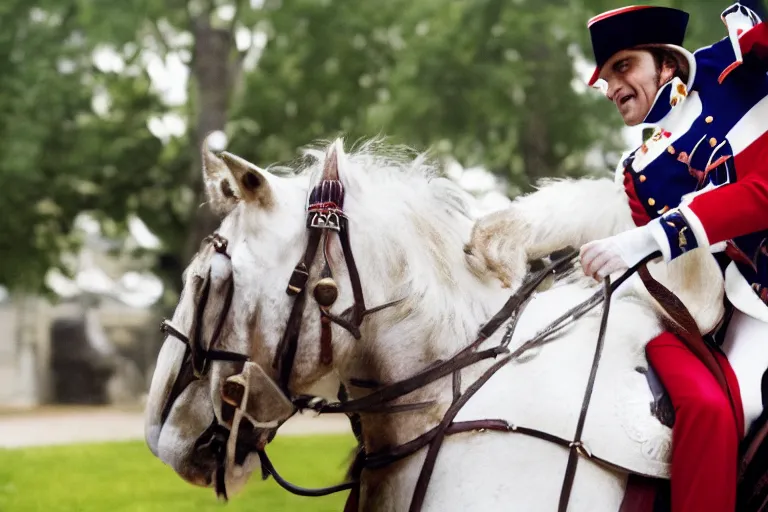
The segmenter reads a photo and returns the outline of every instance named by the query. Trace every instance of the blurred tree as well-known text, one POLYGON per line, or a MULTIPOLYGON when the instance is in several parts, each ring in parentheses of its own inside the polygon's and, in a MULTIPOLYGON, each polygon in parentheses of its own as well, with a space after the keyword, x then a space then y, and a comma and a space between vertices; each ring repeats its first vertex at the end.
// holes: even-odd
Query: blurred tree
POLYGON ((575 29, 570 5, 493 0, 444 2, 440 0, 359 4, 305 0, 290 2, 267 2, 269 28, 265 50, 257 68, 246 76, 246 93, 236 111, 237 127, 232 145, 243 155, 261 162, 290 158, 297 146, 341 132, 354 138, 382 133, 420 149, 434 148, 438 154, 452 154, 465 165, 482 165, 511 180, 517 191, 540 177, 584 173, 584 156, 598 140, 609 150, 619 142, 614 124, 602 122, 611 107, 594 95, 582 94, 585 86, 570 86, 575 77, 570 35, 575 29))
MULTIPOLYGON (((614 150, 622 146, 620 119, 596 91, 588 90, 574 67, 574 58, 591 55, 586 20, 595 14, 625 4, 614 0, 436 0, 369 2, 315 0, 133 0, 129 5, 117 0, 5 0, 0 7, 6 30, 0 31, 0 131, 0 183, 5 192, 0 198, 0 283, 39 289, 46 269, 59 264, 61 254, 77 245, 70 233, 74 217, 82 210, 93 211, 111 234, 124 229, 127 216, 136 212, 164 242, 156 268, 169 284, 177 287, 182 267, 216 222, 204 207, 198 149, 207 133, 222 130, 229 136, 229 149, 261 165, 294 159, 300 146, 344 133, 350 141, 383 133, 395 141, 457 157, 464 166, 482 165, 510 181, 510 195, 527 189, 540 177, 591 173, 584 160, 589 154, 604 171, 613 167, 614 150), (159 76, 187 84, 185 97, 173 98, 157 84, 159 76), (175 118, 182 130, 164 134, 154 125, 171 124, 175 118)), ((727 3, 670 0, 654 2, 692 11, 688 46, 694 49, 726 35, 718 16, 727 3)))
POLYGON ((74 1, 40 1, 8 0, 0 4, 0 18, 5 28, 0 33, 0 130, 3 150, 0 154, 0 187, 3 191, 0 207, 0 282, 12 288, 40 289, 46 270, 60 264, 61 253, 74 248, 77 243, 70 234, 73 221, 81 210, 92 210, 104 217, 120 220, 126 217, 128 195, 148 185, 144 178, 162 149, 161 143, 146 130, 146 117, 161 106, 149 90, 149 77, 144 73, 118 75, 95 68, 90 56, 95 43, 88 38, 89 28, 84 22, 80 5, 74 1), (104 111, 95 108, 100 98, 104 111))
MULTIPOLYGON (((482 165, 511 181, 511 194, 527 189, 540 177, 580 175, 590 171, 584 163, 588 154, 598 157, 608 155, 601 167, 612 170, 618 148, 622 147, 621 122, 611 104, 589 89, 573 67, 576 56, 591 56, 586 21, 593 15, 623 3, 603 0, 527 2, 508 0, 390 2, 376 5, 312 0, 268 1, 264 4, 266 46, 257 67, 246 75, 245 94, 233 111, 233 150, 261 163, 294 157, 296 147, 316 139, 344 132, 352 139, 383 133, 400 142, 453 155, 465 165, 482 165)), ((725 36, 719 17, 722 6, 708 4, 705 9, 692 0, 677 0, 676 5, 693 10, 690 40, 700 46, 714 33, 725 36)))

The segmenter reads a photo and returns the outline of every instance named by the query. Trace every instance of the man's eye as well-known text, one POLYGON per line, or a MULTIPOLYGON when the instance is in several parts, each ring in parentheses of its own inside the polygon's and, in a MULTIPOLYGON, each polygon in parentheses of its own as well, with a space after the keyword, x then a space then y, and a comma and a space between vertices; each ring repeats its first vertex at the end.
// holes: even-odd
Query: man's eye
POLYGON ((623 72, 624 72, 627 70, 629 66, 627 62, 625 61, 618 64, 618 71, 623 72))

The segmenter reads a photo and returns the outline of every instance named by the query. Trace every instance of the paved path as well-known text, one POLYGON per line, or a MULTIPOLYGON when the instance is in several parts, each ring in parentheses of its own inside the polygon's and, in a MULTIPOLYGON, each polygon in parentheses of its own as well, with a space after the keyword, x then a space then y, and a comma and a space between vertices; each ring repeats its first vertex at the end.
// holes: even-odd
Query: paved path
MULTIPOLYGON (((55 445, 86 442, 98 442, 132 440, 144 440, 142 411, 110 408, 79 408, 47 408, 38 410, 0 413, 0 448, 47 445, 55 445)), ((343 433, 351 432, 349 422, 345 416, 330 415, 321 417, 306 413, 295 415, 280 428, 280 435, 301 435, 343 433)))

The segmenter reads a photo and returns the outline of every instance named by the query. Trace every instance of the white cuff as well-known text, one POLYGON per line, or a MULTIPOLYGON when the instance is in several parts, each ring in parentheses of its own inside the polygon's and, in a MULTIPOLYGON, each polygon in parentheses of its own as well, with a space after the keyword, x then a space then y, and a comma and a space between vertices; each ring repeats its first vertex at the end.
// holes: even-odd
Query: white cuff
POLYGON ((645 226, 639 227, 617 235, 616 242, 623 260, 630 268, 647 256, 656 251, 659 250, 660 246, 653 233, 651 226, 652 222, 645 226))
POLYGON ((669 242, 666 234, 664 230, 661 226, 661 218, 657 218, 648 223, 647 227, 656 244, 656 248, 661 250, 664 261, 667 262, 671 261, 671 250, 669 246, 669 242))
POLYGON ((679 209, 681 213, 690 227, 695 237, 698 248, 699 247, 710 248, 710 243, 707 234, 700 220, 688 205, 682 205, 679 209))

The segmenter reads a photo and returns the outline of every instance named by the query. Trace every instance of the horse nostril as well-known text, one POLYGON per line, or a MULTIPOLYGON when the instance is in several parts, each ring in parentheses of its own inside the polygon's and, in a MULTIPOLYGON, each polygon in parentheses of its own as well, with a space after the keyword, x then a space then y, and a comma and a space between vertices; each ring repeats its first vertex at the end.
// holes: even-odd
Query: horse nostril
POLYGON ((214 477, 217 466, 215 456, 208 450, 203 449, 195 452, 187 459, 187 463, 177 471, 181 477, 188 482, 194 485, 202 487, 210 487, 214 481, 214 477))

